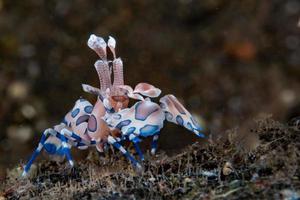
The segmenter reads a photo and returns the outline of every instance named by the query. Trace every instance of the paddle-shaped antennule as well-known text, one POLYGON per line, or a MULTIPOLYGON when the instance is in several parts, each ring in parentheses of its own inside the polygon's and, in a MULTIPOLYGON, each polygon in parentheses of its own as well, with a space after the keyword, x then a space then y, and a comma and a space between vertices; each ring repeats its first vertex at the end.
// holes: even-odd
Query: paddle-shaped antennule
POLYGON ((114 77, 113 86, 117 86, 124 85, 123 68, 123 63, 121 59, 122 58, 116 58, 118 59, 114 59, 113 64, 113 69, 114 77))
POLYGON ((137 85, 136 86, 133 92, 134 94, 138 93, 144 96, 150 97, 152 98, 157 97, 161 94, 161 90, 158 88, 157 88, 150 84, 146 83, 140 83, 137 85))
POLYGON ((108 40, 107 44, 111 51, 113 55, 113 58, 116 59, 116 55, 115 51, 116 43, 115 39, 111 36, 109 36, 109 40, 108 40))
POLYGON ((116 46, 116 40, 111 36, 109 36, 109 39, 107 43, 108 46, 113 55, 114 61, 113 59, 112 65, 113 63, 113 71, 114 75, 113 86, 115 87, 120 85, 124 85, 123 68, 123 63, 121 59, 122 58, 116 58, 116 54, 115 50, 116 46))
POLYGON ((107 60, 107 54, 106 49, 107 45, 103 38, 101 37, 97 37, 96 35, 92 34, 91 34, 89 39, 87 43, 89 47, 95 51, 102 60, 107 60))
POLYGON ((139 94, 137 94, 133 93, 133 89, 128 85, 121 85, 116 87, 124 91, 125 91, 126 95, 130 98, 140 100, 144 100, 143 96, 142 96, 139 94))

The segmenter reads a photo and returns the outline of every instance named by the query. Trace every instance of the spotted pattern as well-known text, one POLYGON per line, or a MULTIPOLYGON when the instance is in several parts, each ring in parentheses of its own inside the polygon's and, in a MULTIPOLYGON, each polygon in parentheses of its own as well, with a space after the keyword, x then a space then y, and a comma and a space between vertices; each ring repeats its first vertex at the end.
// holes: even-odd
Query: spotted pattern
POLYGON ((132 127, 128 128, 128 129, 126 133, 127 134, 131 134, 137 129, 135 127, 132 127))
POLYGON ((182 105, 177 102, 174 102, 174 105, 178 111, 182 114, 186 114, 183 108, 182 109, 182 105))
POLYGON ((192 126, 190 122, 187 123, 187 128, 192 131, 193 131, 194 128, 192 126))
POLYGON ((77 108, 75 109, 71 112, 71 116, 74 118, 77 116, 80 111, 80 110, 81 109, 77 108))
POLYGON ((155 112, 159 109, 156 105, 156 104, 151 103, 151 104, 148 102, 143 101, 145 102, 140 102, 136 105, 135 118, 135 119, 143 121, 147 119, 147 117, 151 115, 151 114, 155 112))
POLYGON ((117 129, 121 130, 122 128, 123 127, 129 125, 131 122, 131 120, 126 120, 119 122, 116 127, 117 129))
POLYGON ((181 112, 179 113, 185 115, 186 114, 183 107, 176 97, 175 98, 172 94, 170 97, 169 95, 170 100, 178 111, 179 112, 181 112))
POLYGON ((94 106, 89 106, 91 105, 87 106, 84 108, 84 111, 89 114, 92 113, 93 107, 94 106))
POLYGON ((97 129, 97 121, 94 115, 91 115, 88 122, 88 130, 92 132, 95 132, 97 129))
POLYGON ((157 132, 159 130, 159 126, 155 125, 146 125, 140 129, 140 132, 141 136, 146 137, 150 136, 157 132))
POLYGON ((176 121, 179 125, 183 126, 183 118, 179 115, 176 116, 176 121))
POLYGON ((76 121, 76 126, 84 122, 88 122, 88 120, 90 116, 88 115, 82 115, 84 116, 80 116, 76 121))

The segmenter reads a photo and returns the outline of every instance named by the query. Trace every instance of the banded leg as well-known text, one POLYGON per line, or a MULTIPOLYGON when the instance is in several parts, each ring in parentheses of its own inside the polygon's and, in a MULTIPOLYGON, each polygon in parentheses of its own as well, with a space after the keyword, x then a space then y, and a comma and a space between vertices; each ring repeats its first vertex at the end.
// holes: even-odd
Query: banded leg
POLYGON ((158 140, 159 136, 159 132, 158 134, 154 135, 152 140, 151 147, 151 154, 154 155, 155 155, 157 148, 158 140))
POLYGON ((138 136, 137 136, 134 134, 130 134, 128 137, 128 138, 132 143, 133 141, 134 147, 139 156, 142 162, 143 160, 144 162, 144 156, 139 146, 139 144, 141 141, 138 136))
POLYGON ((144 162, 144 156, 138 144, 140 142, 133 142, 135 148, 142 162, 143 160, 144 162))
POLYGON ((49 135, 54 134, 56 134, 53 132, 57 132, 55 130, 48 128, 50 129, 46 129, 43 133, 37 148, 36 149, 32 155, 30 159, 27 163, 24 168, 24 170, 22 174, 23 177, 25 177, 30 169, 30 168, 32 164, 43 148, 46 140, 47 139, 49 135))
POLYGON ((64 152, 71 167, 75 166, 74 165, 74 164, 70 151, 70 146, 68 144, 67 133, 67 129, 63 129, 62 131, 61 129, 61 134, 60 136, 62 141, 63 151, 64 152))
POLYGON ((117 149, 122 152, 122 153, 127 159, 131 161, 133 165, 139 169, 142 169, 142 167, 134 157, 133 159, 133 156, 126 150, 125 149, 125 148, 116 141, 114 137, 110 136, 108 136, 108 143, 112 145, 117 149))
POLYGON ((63 129, 61 132, 63 131, 65 135, 68 139, 71 139, 72 138, 76 143, 75 147, 90 146, 96 145, 96 141, 89 141, 82 138, 80 136, 73 132, 67 129, 63 129))

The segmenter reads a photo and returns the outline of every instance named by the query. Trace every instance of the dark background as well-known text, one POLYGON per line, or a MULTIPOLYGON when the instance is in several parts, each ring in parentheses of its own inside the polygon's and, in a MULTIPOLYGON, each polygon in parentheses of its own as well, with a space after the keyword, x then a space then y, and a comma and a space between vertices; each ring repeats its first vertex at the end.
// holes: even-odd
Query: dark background
MULTIPOLYGON (((0 0, 0 173, 0 177, 5 173, 5 169, 26 160, 36 145, 42 131, 60 121, 64 115, 73 105, 77 98, 83 96, 93 102, 94 97, 84 93, 81 88, 81 82, 99 86, 98 78, 93 66, 97 58, 96 54, 87 47, 86 43, 91 32, 106 38, 111 35, 117 39, 117 55, 123 58, 126 84, 133 86, 140 82, 148 82, 162 89, 163 94, 173 93, 185 104, 187 109, 199 117, 208 131, 215 136, 226 134, 225 129, 234 128, 246 132, 253 120, 263 115, 272 114, 275 119, 284 121, 299 114, 300 58, 300 0, 252 0, 234 1, 223 0, 133 1, 39 0, 13 1, 7 0, 0 0)), ((159 147, 166 150, 179 149, 197 139, 181 128, 169 124, 164 128, 159 147)))

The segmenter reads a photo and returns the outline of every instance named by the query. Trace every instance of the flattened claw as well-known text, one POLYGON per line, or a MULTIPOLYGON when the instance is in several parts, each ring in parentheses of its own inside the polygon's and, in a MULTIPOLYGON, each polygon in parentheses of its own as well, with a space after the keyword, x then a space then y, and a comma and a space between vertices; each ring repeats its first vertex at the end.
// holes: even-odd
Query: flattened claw
POLYGON ((144 96, 154 98, 154 97, 158 97, 161 93, 161 90, 158 88, 157 88, 150 84, 146 83, 140 83, 138 84, 137 84, 133 92, 134 93, 138 93, 144 96))
POLYGON ((165 113, 166 115, 166 119, 169 121, 184 127, 191 131, 192 131, 199 137, 205 137, 203 133, 200 133, 201 130, 202 132, 202 128, 199 124, 186 108, 182 105, 174 95, 166 95, 160 99, 161 107, 165 113))

